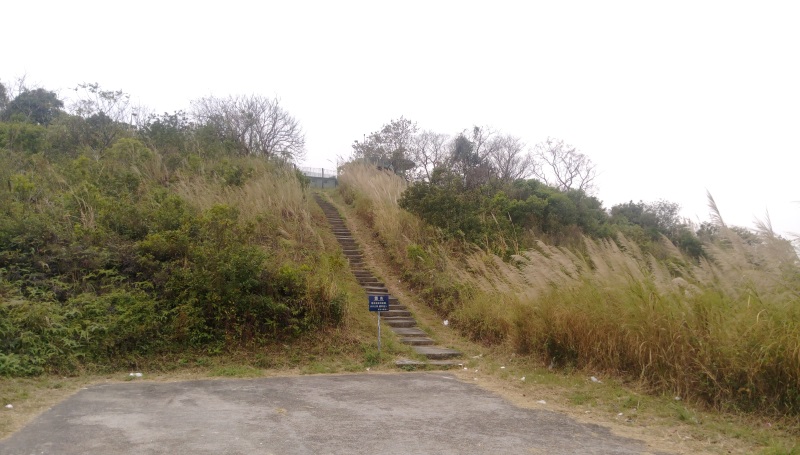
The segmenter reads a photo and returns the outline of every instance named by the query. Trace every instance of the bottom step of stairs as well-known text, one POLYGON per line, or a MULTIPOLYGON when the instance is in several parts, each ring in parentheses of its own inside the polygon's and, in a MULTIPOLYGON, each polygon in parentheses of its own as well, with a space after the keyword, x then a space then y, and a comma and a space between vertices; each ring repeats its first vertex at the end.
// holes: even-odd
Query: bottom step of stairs
POLYGON ((465 361, 461 360, 430 360, 424 361, 401 358, 394 363, 398 367, 412 369, 424 368, 428 366, 431 366, 439 368, 450 368, 463 367, 465 361))
POLYGON ((412 347, 415 352, 426 357, 430 360, 445 360, 460 356, 460 352, 455 350, 433 346, 417 345, 413 345, 412 347))

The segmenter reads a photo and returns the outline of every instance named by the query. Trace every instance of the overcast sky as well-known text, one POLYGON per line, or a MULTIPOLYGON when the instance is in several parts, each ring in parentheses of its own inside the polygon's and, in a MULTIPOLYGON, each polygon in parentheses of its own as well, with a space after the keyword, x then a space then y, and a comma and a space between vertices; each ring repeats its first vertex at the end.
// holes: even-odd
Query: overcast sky
POLYGON ((16 1, 1 8, 0 80, 6 83, 19 76, 65 96, 79 82, 98 82, 106 89, 121 89, 158 113, 188 108, 190 100, 209 95, 250 94, 276 95, 305 128, 308 152, 304 165, 332 168, 337 156, 348 156, 352 142, 403 115, 425 129, 451 134, 482 124, 520 137, 531 146, 550 137, 562 139, 590 157, 600 168, 597 195, 607 207, 626 201, 667 199, 681 204, 685 217, 707 221, 706 190, 712 192, 727 222, 749 226, 768 209, 776 230, 784 233, 800 231, 800 72, 800 7, 797 2, 677 1, 527 1, 336 1, 186 2, 38 1, 16 1))

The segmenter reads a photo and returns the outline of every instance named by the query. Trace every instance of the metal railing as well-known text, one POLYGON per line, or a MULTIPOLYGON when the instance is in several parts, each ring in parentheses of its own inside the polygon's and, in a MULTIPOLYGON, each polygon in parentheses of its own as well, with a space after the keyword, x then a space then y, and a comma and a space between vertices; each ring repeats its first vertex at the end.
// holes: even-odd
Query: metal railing
POLYGON ((337 171, 322 168, 302 167, 297 168, 305 175, 309 177, 326 178, 333 178, 337 177, 337 171))

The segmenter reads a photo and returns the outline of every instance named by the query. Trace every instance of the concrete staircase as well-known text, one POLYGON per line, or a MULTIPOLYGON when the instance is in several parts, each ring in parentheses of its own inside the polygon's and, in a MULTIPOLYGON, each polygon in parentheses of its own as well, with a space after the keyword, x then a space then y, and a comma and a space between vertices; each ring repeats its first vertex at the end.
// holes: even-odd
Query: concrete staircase
POLYGON ((411 346, 413 350, 428 360, 424 361, 406 359, 398 360, 396 364, 402 367, 414 367, 427 365, 446 366, 460 365, 464 362, 456 359, 462 355, 458 351, 435 345, 435 341, 429 337, 427 333, 419 328, 411 312, 392 295, 384 282, 380 281, 369 269, 361 250, 335 206, 324 199, 318 193, 313 196, 325 214, 333 232, 350 264, 351 271, 367 294, 389 294, 389 310, 381 313, 381 321, 398 335, 401 342, 411 346))

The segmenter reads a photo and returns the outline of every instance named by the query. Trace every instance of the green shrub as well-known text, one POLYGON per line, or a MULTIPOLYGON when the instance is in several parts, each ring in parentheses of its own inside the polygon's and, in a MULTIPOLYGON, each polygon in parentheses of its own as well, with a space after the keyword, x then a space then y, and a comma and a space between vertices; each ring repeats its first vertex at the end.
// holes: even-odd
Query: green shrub
POLYGON ((0 122, 0 148, 6 148, 16 152, 24 152, 29 154, 40 153, 47 149, 47 130, 44 126, 21 122, 0 122))

